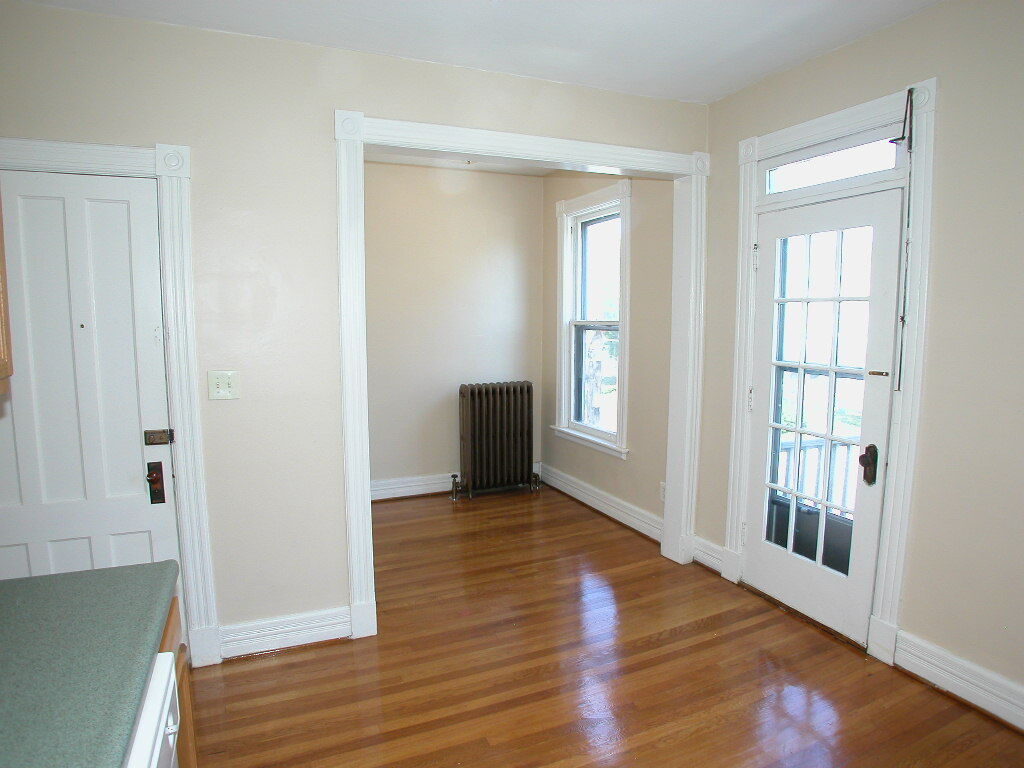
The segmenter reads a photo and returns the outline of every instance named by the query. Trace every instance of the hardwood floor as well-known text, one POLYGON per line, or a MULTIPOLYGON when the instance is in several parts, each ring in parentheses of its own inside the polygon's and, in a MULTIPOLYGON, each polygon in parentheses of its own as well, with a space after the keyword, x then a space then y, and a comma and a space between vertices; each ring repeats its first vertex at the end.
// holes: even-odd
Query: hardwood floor
POLYGON ((373 506, 380 636, 320 645, 195 670, 194 687, 200 766, 465 767, 474 768, 617 766, 687 767, 990 766, 1024 766, 1024 736, 845 644, 699 566, 681 566, 659 556, 658 545, 547 487, 537 494, 509 494, 453 504, 445 496, 378 502, 373 506))

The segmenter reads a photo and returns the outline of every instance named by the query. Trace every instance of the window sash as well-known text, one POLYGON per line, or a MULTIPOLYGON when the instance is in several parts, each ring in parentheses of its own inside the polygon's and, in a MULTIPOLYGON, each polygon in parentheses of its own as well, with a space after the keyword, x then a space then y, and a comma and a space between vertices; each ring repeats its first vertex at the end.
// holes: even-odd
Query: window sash
MULTIPOLYGON (((618 202, 600 209, 600 211, 574 217, 573 225, 575 232, 575 243, 577 255, 575 260, 574 281, 575 299, 574 318, 578 320, 592 320, 586 314, 585 301, 588 277, 587 230, 589 226, 616 219, 621 219, 621 210, 618 202)), ((621 318, 621 241, 620 243, 619 274, 620 294, 617 298, 615 323, 621 318)), ((606 322, 602 320, 593 319, 594 322, 606 322)))
MULTIPOLYGON (((584 377, 583 372, 583 342, 586 331, 613 331, 620 334, 620 345, 621 341, 620 325, 619 321, 570 321, 569 342, 572 347, 572 378, 570 395, 571 405, 571 421, 574 428, 578 428, 606 440, 614 438, 618 430, 619 413, 617 408, 616 417, 616 430, 608 431, 584 423, 582 414, 584 377)), ((617 375, 616 380, 617 392, 619 379, 617 375)))

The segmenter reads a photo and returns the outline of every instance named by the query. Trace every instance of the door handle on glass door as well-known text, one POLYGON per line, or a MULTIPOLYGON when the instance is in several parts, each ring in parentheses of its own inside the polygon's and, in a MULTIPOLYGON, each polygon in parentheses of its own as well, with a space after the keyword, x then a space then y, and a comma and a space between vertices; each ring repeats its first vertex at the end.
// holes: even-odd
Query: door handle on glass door
POLYGON ((877 445, 871 444, 866 446, 863 453, 859 456, 858 461, 863 469, 863 476, 864 482, 868 485, 874 485, 877 478, 878 454, 877 445))

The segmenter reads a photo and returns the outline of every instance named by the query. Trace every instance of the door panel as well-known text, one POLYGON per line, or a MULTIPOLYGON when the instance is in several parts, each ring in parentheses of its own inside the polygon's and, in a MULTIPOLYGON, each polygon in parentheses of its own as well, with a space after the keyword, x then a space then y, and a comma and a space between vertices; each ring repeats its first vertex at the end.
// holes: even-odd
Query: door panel
POLYGON ((751 402, 752 440, 743 577, 746 582, 858 642, 866 643, 878 542, 892 383, 901 223, 902 191, 893 190, 764 214, 758 218, 759 265, 755 290, 754 390, 751 402), (866 485, 858 459, 868 445, 876 445, 880 458, 876 483, 866 485))
POLYGON ((17 366, 9 395, 0 395, 0 577, 7 578, 178 558, 170 445, 144 446, 143 430, 168 427, 160 285, 156 185, 154 180, 39 173, 5 172, 0 174, 10 297, 13 351, 17 366), (150 504, 146 462, 162 462, 166 504, 150 504))

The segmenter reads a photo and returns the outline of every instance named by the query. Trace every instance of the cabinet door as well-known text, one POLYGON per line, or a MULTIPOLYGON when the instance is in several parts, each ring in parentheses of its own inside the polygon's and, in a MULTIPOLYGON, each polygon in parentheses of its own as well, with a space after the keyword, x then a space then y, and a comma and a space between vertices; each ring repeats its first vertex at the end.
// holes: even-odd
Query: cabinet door
POLYGON ((9 379, 13 372, 13 364, 11 350, 10 325, 7 292, 6 266, 4 246, 2 213, 0 209, 0 396, 9 392, 9 379))

